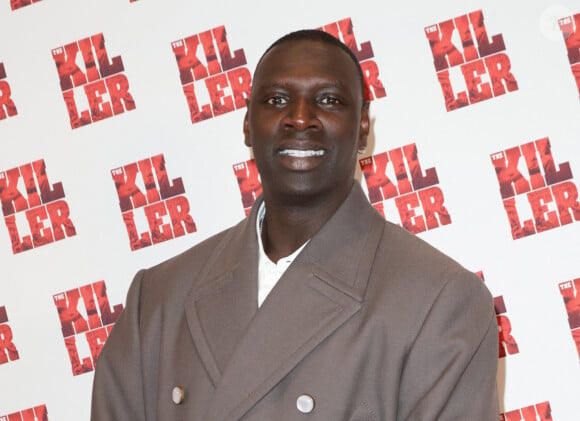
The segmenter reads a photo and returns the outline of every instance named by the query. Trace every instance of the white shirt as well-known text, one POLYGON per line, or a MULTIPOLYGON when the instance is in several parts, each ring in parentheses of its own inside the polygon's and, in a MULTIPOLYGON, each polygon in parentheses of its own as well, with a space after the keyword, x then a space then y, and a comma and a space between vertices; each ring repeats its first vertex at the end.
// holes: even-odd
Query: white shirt
POLYGON ((258 240, 259 257, 258 264, 258 307, 260 307, 270 292, 274 287, 280 278, 308 242, 305 243, 289 256, 280 259, 275 264, 265 253, 261 237, 262 225, 265 215, 266 209, 263 201, 259 206, 256 222, 256 228, 258 240))

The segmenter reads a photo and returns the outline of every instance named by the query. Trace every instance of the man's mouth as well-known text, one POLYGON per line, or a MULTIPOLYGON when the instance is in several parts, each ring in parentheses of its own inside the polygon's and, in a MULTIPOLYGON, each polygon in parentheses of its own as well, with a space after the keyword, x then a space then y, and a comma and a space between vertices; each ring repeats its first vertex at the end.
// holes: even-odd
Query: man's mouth
POLYGON ((283 149, 278 152, 281 156, 288 156, 297 158, 301 158, 316 157, 322 156, 326 153, 324 150, 309 150, 287 149, 283 149))

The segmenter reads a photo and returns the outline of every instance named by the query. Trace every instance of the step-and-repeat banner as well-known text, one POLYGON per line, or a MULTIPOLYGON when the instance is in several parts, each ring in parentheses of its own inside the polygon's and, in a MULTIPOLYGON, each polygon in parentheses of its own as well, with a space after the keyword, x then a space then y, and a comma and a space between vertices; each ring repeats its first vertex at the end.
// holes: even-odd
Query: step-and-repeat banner
POLYGON ((212 2, 131 0, 2 0, 0 7, 0 347, 0 420, 83 420, 89 417, 92 380, 99 353, 124 305, 125 295, 135 271, 169 258, 242 219, 262 188, 250 150, 243 145, 242 124, 254 67, 265 48, 279 36, 299 28, 321 28, 347 43, 361 63, 371 104, 372 130, 369 146, 361 157, 357 176, 374 207, 387 218, 446 252, 481 277, 496 299, 501 420, 580 420, 580 205, 578 193, 580 166, 580 4, 574 0, 547 1, 325 1, 295 0, 286 4, 258 0, 212 2))

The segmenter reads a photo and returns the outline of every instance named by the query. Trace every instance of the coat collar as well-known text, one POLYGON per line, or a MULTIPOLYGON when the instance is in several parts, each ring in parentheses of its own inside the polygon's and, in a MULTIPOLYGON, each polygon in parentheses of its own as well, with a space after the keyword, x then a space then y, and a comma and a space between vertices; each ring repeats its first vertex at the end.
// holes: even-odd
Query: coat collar
POLYGON ((383 232, 384 221, 369 204, 359 184, 356 181, 347 199, 298 256, 278 282, 258 311, 257 304, 257 238, 255 229, 256 217, 259 201, 255 203, 249 217, 233 228, 218 247, 190 293, 186 305, 186 316, 195 345, 216 389, 204 419, 209 420, 239 419, 322 341, 360 310, 377 245, 383 232))

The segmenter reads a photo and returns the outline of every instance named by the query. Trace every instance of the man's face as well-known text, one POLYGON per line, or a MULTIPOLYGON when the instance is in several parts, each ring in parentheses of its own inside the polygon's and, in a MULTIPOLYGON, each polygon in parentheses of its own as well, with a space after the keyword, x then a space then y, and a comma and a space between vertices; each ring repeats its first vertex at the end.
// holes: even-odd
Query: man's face
POLYGON ((254 75, 252 90, 244 123, 245 144, 252 147, 265 193, 298 200, 316 196, 322 199, 345 197, 351 187, 357 158, 357 150, 365 147, 369 128, 368 103, 364 103, 360 82, 355 65, 347 54, 339 48, 319 41, 300 40, 282 43, 269 51, 263 58, 254 75))

